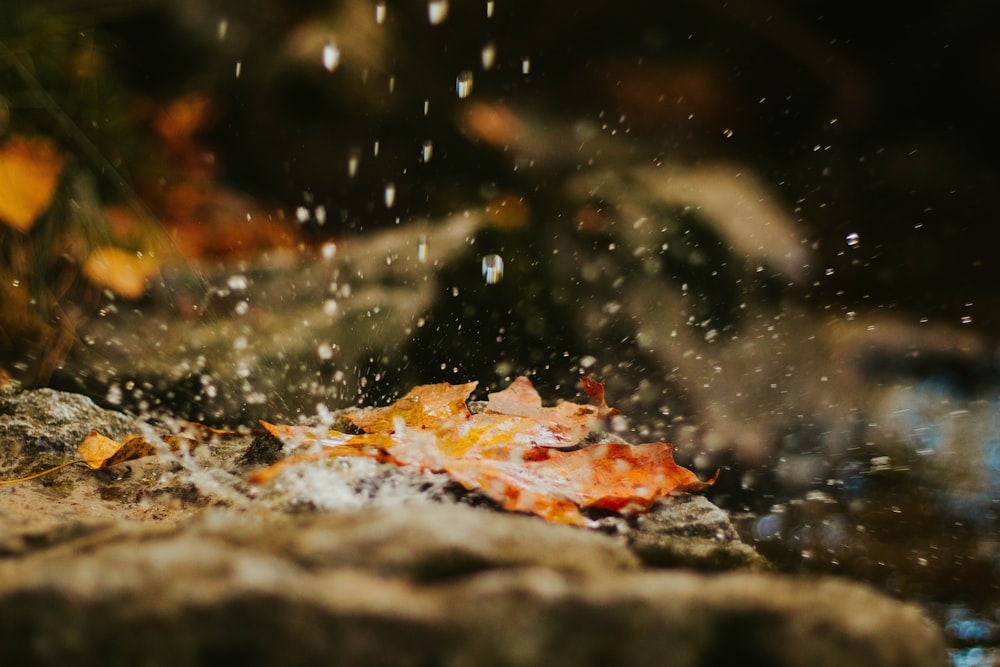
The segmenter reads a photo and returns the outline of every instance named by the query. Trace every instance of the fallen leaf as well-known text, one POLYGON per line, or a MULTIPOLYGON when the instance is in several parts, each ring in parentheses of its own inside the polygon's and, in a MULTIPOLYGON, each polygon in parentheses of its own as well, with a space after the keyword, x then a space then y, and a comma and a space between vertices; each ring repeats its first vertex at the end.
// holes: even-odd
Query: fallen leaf
POLYGON ((357 411, 345 416, 345 422, 365 432, 353 435, 336 431, 317 433, 315 427, 263 425, 271 434, 294 446, 313 445, 308 453, 290 457, 251 476, 251 482, 266 482, 291 465, 335 456, 368 456, 400 464, 443 471, 467 488, 479 490, 510 510, 533 513, 550 521, 580 525, 589 525, 579 508, 597 508, 623 513, 645 512, 656 499, 677 492, 699 491, 714 483, 719 473, 706 482, 673 461, 673 445, 660 442, 637 445, 616 442, 586 445, 587 437, 600 428, 605 418, 617 413, 605 404, 603 385, 590 379, 584 383, 585 392, 600 403, 596 406, 565 402, 546 408, 530 381, 522 376, 504 390, 490 394, 485 411, 473 415, 465 404, 476 384, 453 385, 446 383, 416 387, 391 406, 357 411), (328 448, 317 451, 315 444, 328 448))
MULTIPOLYGON (((98 469, 110 467, 126 461, 156 454, 156 448, 141 435, 135 434, 129 434, 120 441, 113 440, 95 431, 91 432, 78 447, 78 451, 84 463, 93 469, 98 469)), ((168 436, 163 440, 175 451, 183 444, 192 449, 197 445, 197 441, 192 439, 178 436, 168 436)))
POLYGON ((13 134, 0 147, 0 220, 20 231, 28 231, 52 201, 65 159, 52 141, 43 137, 27 137, 13 134))
POLYGON ((91 252, 83 266, 83 273, 93 284, 110 289, 118 295, 128 299, 137 299, 145 293, 147 280, 158 273, 159 267, 155 259, 147 255, 141 255, 111 246, 102 246, 91 252))

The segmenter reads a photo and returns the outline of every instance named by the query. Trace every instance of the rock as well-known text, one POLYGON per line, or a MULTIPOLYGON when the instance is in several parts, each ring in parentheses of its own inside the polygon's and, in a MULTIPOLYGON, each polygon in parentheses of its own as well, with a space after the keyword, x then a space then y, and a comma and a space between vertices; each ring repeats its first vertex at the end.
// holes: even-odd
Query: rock
POLYGON ((457 506, 404 506, 351 514, 321 514, 298 520, 238 521, 213 513, 183 530, 152 525, 84 535, 84 545, 70 540, 0 564, 0 660, 5 664, 210 664, 238 661, 244 664, 457 665, 700 665, 733 662, 778 665, 941 665, 946 661, 940 633, 915 608, 891 600, 863 586, 830 579, 801 579, 768 575, 641 571, 620 540, 596 533, 548 525, 537 520, 457 506))
POLYGON ((645 565, 655 567, 690 567, 702 570, 729 570, 742 567, 760 569, 766 567, 766 561, 750 546, 742 542, 727 513, 702 496, 682 495, 661 499, 646 513, 637 517, 635 528, 628 533, 629 544, 645 565))
POLYGON ((50 389, 39 389, 31 391, 6 391, 0 395, 0 438, 13 444, 20 443, 26 452, 72 452, 92 430, 97 430, 108 437, 119 438, 134 428, 134 419, 122 413, 98 408, 90 398, 74 393, 61 392, 50 389))

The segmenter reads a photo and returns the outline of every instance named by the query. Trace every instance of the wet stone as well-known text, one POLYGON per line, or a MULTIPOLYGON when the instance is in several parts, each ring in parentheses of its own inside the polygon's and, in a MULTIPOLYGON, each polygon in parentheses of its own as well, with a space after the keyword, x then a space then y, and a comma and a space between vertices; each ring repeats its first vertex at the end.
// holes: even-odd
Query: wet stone
MULTIPOLYGON (((250 451, 268 458, 280 455, 247 435, 195 450, 189 459, 174 453, 140 459, 99 472, 76 466, 62 470, 58 489, 34 480, 0 489, 0 664, 249 664, 574 665, 700 665, 733 663, 784 665, 943 665, 943 637, 918 608, 897 602, 867 587, 841 580, 791 577, 760 572, 762 560, 736 533, 726 513, 701 496, 680 496, 659 501, 647 515, 617 520, 608 532, 550 524, 534 517, 469 506, 460 493, 443 490, 443 477, 365 460, 323 462, 261 487, 249 487, 244 478, 260 464, 240 460, 250 451), (328 493, 308 504, 309 493, 328 493), (300 500, 291 512, 290 493, 300 500)), ((56 432, 66 447, 77 442, 68 420, 80 419, 80 428, 126 428, 130 420, 71 395, 38 390, 1 396, 0 451, 10 450, 11 422, 20 432, 56 432)))

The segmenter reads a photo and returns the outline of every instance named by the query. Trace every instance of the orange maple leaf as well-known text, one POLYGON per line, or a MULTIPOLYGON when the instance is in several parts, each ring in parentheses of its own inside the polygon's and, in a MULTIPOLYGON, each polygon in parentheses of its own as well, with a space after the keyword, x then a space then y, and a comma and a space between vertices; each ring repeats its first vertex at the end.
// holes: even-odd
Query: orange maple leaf
POLYGON ((292 444, 322 444, 328 449, 292 456, 251 476, 252 483, 266 482, 292 464, 339 456, 367 456, 400 464, 443 471, 467 488, 479 490, 509 510, 533 513, 549 521, 579 525, 589 525, 579 508, 592 507, 624 513, 645 512, 657 498, 678 492, 699 491, 714 483, 719 473, 706 482, 673 461, 673 445, 660 442, 635 445, 614 442, 583 446, 588 435, 615 411, 605 404, 603 385, 591 379, 584 380, 585 391, 599 402, 598 407, 567 402, 546 408, 528 378, 520 377, 505 390, 490 394, 485 410, 473 415, 465 404, 477 383, 454 385, 446 383, 418 386, 390 406, 357 411, 346 416, 345 421, 364 432, 355 435, 332 431, 317 433, 313 427, 264 425, 276 437, 292 444), (581 446, 571 451, 560 449, 581 446))

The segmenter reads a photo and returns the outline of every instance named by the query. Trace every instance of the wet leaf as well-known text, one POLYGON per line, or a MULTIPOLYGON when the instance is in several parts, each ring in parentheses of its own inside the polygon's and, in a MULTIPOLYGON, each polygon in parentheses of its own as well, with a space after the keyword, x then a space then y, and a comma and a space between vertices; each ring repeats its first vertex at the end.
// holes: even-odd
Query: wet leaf
POLYGON ((31 228, 42 213, 49 205, 54 195, 65 160, 52 141, 42 137, 27 137, 15 135, 8 138, 0 147, 0 221, 20 231, 26 231, 31 228))
POLYGON ((311 446, 310 452, 288 458, 252 476, 251 482, 265 483, 290 465, 338 456, 368 456, 395 463, 446 472, 465 487, 481 491, 509 510, 533 513, 550 521, 587 526, 588 522, 579 509, 589 507, 625 513, 645 512, 657 498, 677 492, 699 491, 715 482, 716 476, 705 482, 673 461, 673 446, 662 442, 633 445, 617 442, 588 445, 588 436, 601 430, 606 418, 617 413, 605 404, 603 384, 587 379, 583 389, 598 402, 597 406, 563 402, 553 407, 545 407, 529 379, 521 377, 504 390, 490 394, 485 410, 473 415, 465 404, 476 383, 453 385, 446 383, 416 387, 391 406, 357 411, 346 416, 344 420, 364 433, 352 434, 330 431, 317 433, 314 427, 264 425, 272 434, 293 446, 311 446))
MULTIPOLYGON (((93 469, 106 468, 127 461, 156 454, 156 448, 142 436, 137 434, 130 434, 120 441, 116 441, 93 430, 78 447, 78 451, 83 461, 93 469)), ((195 440, 178 436, 169 436, 163 440, 174 450, 178 449, 182 444, 192 449, 197 444, 195 440)))

